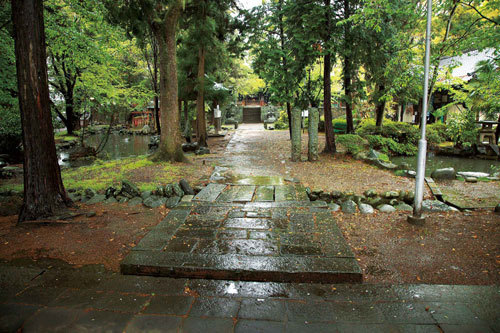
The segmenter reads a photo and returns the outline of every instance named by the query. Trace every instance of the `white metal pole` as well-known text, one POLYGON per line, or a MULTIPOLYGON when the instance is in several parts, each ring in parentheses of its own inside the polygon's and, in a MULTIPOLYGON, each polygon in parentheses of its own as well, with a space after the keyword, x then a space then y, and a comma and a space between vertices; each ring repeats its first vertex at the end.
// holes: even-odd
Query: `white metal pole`
POLYGON ((422 215, 422 206, 424 185, 425 175, 426 155, 427 142, 426 139, 426 125, 428 106, 428 88, 430 59, 431 37, 432 5, 432 0, 427 0, 427 22, 426 33, 425 56, 424 79, 424 85, 423 104, 421 124, 421 137, 418 144, 418 157, 414 205, 413 216, 408 216, 408 222, 416 224, 423 224, 425 221, 422 215))

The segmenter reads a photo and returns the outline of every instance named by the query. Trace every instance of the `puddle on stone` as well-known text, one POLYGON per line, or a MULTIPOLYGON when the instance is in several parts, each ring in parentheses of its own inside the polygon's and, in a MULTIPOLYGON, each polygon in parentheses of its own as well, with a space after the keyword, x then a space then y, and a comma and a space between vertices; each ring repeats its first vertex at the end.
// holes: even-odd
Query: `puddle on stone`
POLYGON ((282 185, 286 184, 284 178, 279 176, 260 176, 238 175, 230 175, 225 181, 230 184, 239 185, 263 185, 261 186, 270 185, 282 185))

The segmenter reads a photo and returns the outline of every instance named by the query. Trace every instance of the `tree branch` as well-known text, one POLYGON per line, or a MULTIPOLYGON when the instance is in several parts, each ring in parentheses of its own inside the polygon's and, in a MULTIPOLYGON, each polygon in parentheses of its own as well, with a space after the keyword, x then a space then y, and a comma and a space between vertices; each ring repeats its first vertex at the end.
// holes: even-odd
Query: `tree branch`
POLYGON ((497 22, 492 19, 489 18, 484 15, 475 7, 469 3, 461 2, 462 4, 471 8, 482 18, 494 24, 495 25, 500 25, 500 23, 497 22))

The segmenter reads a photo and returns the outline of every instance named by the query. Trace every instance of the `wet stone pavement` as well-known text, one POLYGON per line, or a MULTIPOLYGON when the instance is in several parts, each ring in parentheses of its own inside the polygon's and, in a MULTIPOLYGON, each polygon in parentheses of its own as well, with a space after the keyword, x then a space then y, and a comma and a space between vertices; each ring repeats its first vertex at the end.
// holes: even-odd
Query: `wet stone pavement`
POLYGON ((154 332, 361 332, 500 332, 500 287, 493 286, 400 285, 396 286, 351 284, 309 284, 166 278, 160 277, 120 275, 98 270, 94 271, 55 268, 23 267, 0 264, 0 332, 154 332))
MULTIPOLYGON (((122 273, 129 274, 177 277, 279 282, 319 282, 323 283, 362 282, 362 274, 353 253, 341 233, 326 203, 320 201, 310 202, 304 188, 299 184, 271 185, 230 185, 213 183, 209 185, 190 202, 185 202, 169 212, 165 219, 141 240, 121 264, 122 273)), ((258 182, 273 183, 261 176, 258 182)))

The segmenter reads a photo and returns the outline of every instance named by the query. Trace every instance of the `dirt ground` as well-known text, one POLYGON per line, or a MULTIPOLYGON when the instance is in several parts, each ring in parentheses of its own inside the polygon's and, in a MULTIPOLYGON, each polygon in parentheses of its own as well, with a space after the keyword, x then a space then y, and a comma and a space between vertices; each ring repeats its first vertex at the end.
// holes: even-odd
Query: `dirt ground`
POLYGON ((71 220, 45 224, 30 223, 23 226, 16 226, 17 215, 0 217, 0 258, 8 261, 20 258, 30 258, 36 261, 44 258, 59 259, 77 267, 85 265, 99 264, 113 271, 119 271, 119 263, 132 248, 136 246, 142 237, 157 224, 169 211, 165 208, 151 209, 141 206, 130 207, 126 204, 117 204, 80 205, 80 210, 85 214, 71 220), (96 213, 94 217, 86 217, 86 213, 96 213))
POLYGON ((407 213, 398 213, 386 214, 377 212, 373 215, 350 215, 337 213, 337 222, 348 242, 351 246, 363 270, 365 282, 370 283, 415 283, 438 284, 471 284, 484 285, 500 283, 500 215, 487 211, 480 211, 468 212, 428 213, 425 227, 416 227, 406 222, 407 213))

